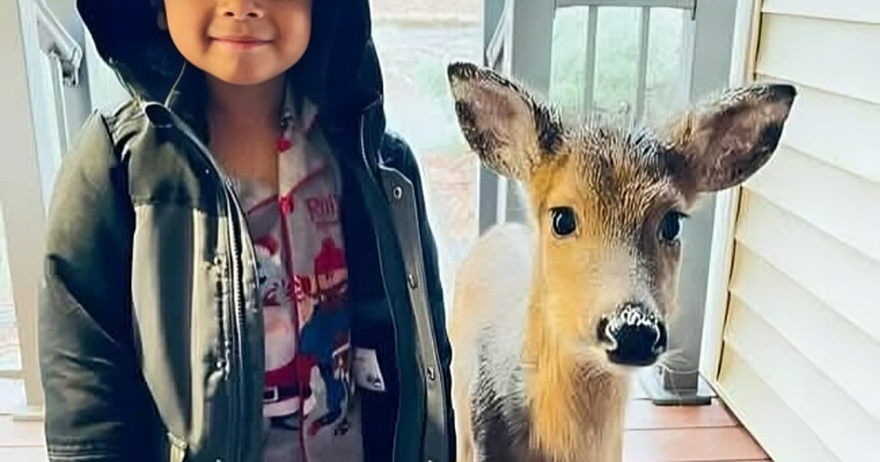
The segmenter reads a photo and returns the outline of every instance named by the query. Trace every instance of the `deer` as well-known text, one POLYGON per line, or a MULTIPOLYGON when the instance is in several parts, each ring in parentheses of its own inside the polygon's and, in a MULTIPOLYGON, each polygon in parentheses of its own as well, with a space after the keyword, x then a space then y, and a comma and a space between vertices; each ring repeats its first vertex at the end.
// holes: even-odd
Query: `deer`
POLYGON ((779 83, 753 83, 723 90, 674 114, 656 128, 641 124, 598 125, 587 117, 567 118, 523 84, 486 67, 466 62, 451 62, 446 69, 458 124, 469 148, 486 167, 518 187, 528 213, 525 221, 498 224, 481 234, 456 269, 448 327, 452 352, 452 397, 458 461, 563 462, 620 462, 623 456, 624 414, 633 374, 656 363, 669 352, 667 325, 676 308, 682 228, 703 197, 741 184, 766 165, 775 152, 797 92, 793 86, 779 83))

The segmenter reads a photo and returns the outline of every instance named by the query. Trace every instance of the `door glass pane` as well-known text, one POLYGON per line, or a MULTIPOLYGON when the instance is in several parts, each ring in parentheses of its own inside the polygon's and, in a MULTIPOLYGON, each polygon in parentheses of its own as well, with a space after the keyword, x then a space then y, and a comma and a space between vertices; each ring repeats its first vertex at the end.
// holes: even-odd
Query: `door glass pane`
POLYGON ((19 379, 0 379, 0 415, 18 412, 26 408, 26 403, 24 381, 19 379))
POLYGON ((15 370, 20 370, 21 366, 20 352, 11 282, 8 254, 7 249, 5 228, 2 211, 2 204, 0 204, 0 370, 6 371, 15 370))
POLYGON ((647 85, 644 122, 651 124, 661 123, 666 118, 683 107, 688 99, 687 83, 689 79, 683 74, 686 70, 686 51, 684 29, 689 12, 668 8, 653 8, 651 14, 651 19, 649 35, 649 49, 646 81, 647 85))
POLYGON ((640 8, 614 8, 600 8, 598 16, 595 87, 594 96, 594 110, 620 121, 628 120, 632 115, 636 95, 638 58, 639 48, 638 43, 640 27, 640 8))
POLYGON ((469 150, 459 129, 447 80, 446 67, 452 61, 460 59, 482 64, 482 0, 456 0, 441 2, 422 0, 372 0, 373 33, 383 70, 387 124, 389 129, 402 135, 410 144, 419 160, 426 197, 428 214, 437 243, 446 298, 450 302, 453 272, 462 258, 467 247, 477 234, 476 212, 477 204, 477 159, 469 150))
POLYGON ((549 92, 549 98, 565 112, 572 113, 578 110, 584 97, 586 54, 585 48, 587 25, 587 9, 579 7, 557 9, 553 26, 551 56, 551 72, 549 92))
MULTIPOLYGON (((634 109, 637 91, 641 8, 625 7, 599 7, 597 20, 595 78, 593 85, 594 110, 616 121, 628 121, 634 109)), ((686 102, 683 28, 685 23, 685 11, 668 8, 651 8, 647 58, 644 123, 651 124, 662 122, 663 117, 680 108, 686 102)), ((554 21, 550 99, 567 112, 578 111, 583 106, 584 90, 589 83, 586 74, 586 39, 588 31, 588 7, 567 7, 558 10, 554 21)))

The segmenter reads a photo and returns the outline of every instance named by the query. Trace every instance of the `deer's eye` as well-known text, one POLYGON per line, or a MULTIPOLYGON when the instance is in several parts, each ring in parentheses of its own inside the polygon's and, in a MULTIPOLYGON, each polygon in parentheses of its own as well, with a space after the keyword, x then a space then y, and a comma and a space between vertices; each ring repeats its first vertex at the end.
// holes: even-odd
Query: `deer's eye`
POLYGON ((575 212, 569 207, 553 207, 551 211, 552 228, 554 233, 557 237, 565 237, 574 233, 577 229, 577 222, 575 212))
POLYGON ((661 240, 668 242, 674 242, 679 238, 681 230, 681 222, 685 215, 676 211, 669 211, 664 216, 660 223, 658 232, 661 240))

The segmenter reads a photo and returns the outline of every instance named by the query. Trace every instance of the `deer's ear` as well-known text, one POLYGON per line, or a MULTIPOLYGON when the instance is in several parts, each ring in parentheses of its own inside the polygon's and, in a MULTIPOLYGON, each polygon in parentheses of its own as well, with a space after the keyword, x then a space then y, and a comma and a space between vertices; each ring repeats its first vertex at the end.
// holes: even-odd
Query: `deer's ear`
POLYGON ((674 175, 683 183, 683 187, 696 193, 719 191, 742 183, 765 165, 776 149, 796 95, 796 90, 793 86, 780 84, 757 84, 730 90, 686 113, 674 121, 670 128, 670 139, 672 146, 669 165, 674 175))
POLYGON ((527 178, 543 157, 558 151, 562 140, 562 127, 556 114, 548 107, 535 101, 531 94, 512 81, 489 69, 466 63, 454 63, 448 66, 448 76, 459 124, 465 139, 487 167, 502 175, 519 180, 527 178))

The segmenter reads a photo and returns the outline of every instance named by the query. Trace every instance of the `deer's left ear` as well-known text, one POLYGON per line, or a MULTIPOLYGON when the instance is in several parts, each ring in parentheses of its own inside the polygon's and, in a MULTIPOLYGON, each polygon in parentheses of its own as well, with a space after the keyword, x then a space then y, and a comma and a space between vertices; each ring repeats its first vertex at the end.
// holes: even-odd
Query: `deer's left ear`
POLYGON ((713 192, 735 186, 745 181, 766 164, 776 150, 797 91, 792 85, 776 84, 757 84, 731 90, 676 119, 671 126, 668 139, 672 145, 667 161, 672 174, 681 182, 683 187, 696 193, 713 192))
POLYGON ((460 129, 472 149, 477 153, 484 165, 500 174, 516 180, 524 180, 531 175, 535 167, 559 149, 563 138, 563 127, 556 113, 548 106, 539 102, 535 96, 519 84, 490 69, 469 63, 453 63, 448 66, 448 76, 460 129))

